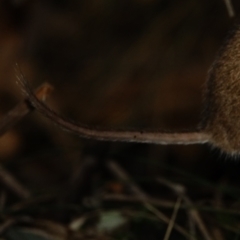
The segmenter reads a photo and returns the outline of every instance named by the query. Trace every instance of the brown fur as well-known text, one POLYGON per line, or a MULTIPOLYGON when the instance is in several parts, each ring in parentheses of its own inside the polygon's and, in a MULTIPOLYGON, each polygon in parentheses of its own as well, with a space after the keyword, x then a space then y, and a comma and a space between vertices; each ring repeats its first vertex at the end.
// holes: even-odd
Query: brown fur
POLYGON ((240 28, 238 28, 231 37, 225 46, 221 50, 219 55, 215 61, 209 73, 209 78, 206 85, 205 98, 205 106, 202 126, 203 130, 210 136, 210 142, 211 142, 225 152, 232 154, 240 153, 240 28))

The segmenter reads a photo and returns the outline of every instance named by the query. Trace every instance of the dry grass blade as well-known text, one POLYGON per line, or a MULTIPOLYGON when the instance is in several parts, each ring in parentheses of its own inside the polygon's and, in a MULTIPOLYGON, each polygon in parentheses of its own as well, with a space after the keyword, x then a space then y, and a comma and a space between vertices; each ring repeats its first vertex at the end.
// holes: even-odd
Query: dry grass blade
POLYGON ((227 10, 229 15, 229 17, 234 17, 235 15, 234 9, 232 4, 231 0, 224 0, 224 1, 226 5, 227 10))
POLYGON ((169 223, 166 233, 164 237, 164 240, 168 240, 169 238, 174 225, 178 211, 181 204, 182 199, 183 198, 179 197, 178 198, 175 205, 174 210, 172 215, 171 220, 169 223))
POLYGON ((29 198, 31 194, 30 193, 25 187, 21 184, 8 172, 1 166, 0 167, 0 182, 8 189, 16 195, 21 199, 25 199, 29 198))
POLYGON ((185 187, 180 185, 181 184, 175 184, 165 179, 159 178, 156 181, 168 187, 173 191, 179 196, 182 197, 183 201, 187 204, 186 205, 190 207, 189 213, 192 217, 198 226, 199 229, 206 240, 213 240, 213 239, 207 229, 199 213, 195 208, 194 210, 194 205, 192 202, 185 193, 185 187))
MULTIPOLYGON (((148 196, 135 184, 124 170, 114 161, 108 161, 107 164, 107 166, 114 175, 122 181, 129 185, 132 191, 142 202, 145 207, 157 217, 162 221, 168 224, 169 224, 171 220, 164 214, 157 209, 151 204, 148 201, 148 196)), ((188 239, 192 240, 196 240, 196 238, 195 237, 190 235, 187 231, 180 226, 175 223, 174 222, 173 228, 175 229, 184 236, 188 239)))
MULTIPOLYGON (((124 202, 135 203, 139 203, 143 201, 137 196, 129 196, 121 194, 106 194, 102 197, 104 201, 115 201, 124 202)), ((167 208, 174 208, 175 204, 173 201, 165 200, 160 200, 155 198, 149 197, 148 200, 149 203, 153 205, 162 207, 167 208)))

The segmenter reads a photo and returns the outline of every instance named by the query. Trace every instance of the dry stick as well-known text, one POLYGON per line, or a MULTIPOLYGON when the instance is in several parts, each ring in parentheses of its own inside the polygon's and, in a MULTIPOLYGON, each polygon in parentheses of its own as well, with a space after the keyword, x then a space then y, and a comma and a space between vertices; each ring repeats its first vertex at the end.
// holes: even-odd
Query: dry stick
MULTIPOLYGON (((0 122, 0 135, 2 135, 9 129, 25 116, 33 110, 34 110, 26 99, 20 103, 12 110, 8 112, 0 122)), ((0 182, 18 196, 19 198, 24 199, 29 198, 30 194, 28 190, 23 186, 7 171, 0 165, 0 182)), ((45 100, 47 96, 50 92, 52 88, 48 83, 44 84, 36 90, 36 96, 41 100, 45 100)))
MULTIPOLYGON (((15 125, 18 122, 29 113, 34 110, 34 109, 29 102, 28 99, 25 99, 14 108, 5 115, 0 121, 0 136, 2 135, 15 125)), ((46 83, 43 84, 43 85, 36 89, 35 94, 38 100, 45 101, 47 96, 49 95, 53 88, 50 84, 46 83)))
POLYGON ((194 210, 194 205, 192 202, 185 193, 185 189, 182 185, 173 183, 165 179, 159 178, 157 178, 157 182, 166 186, 173 190, 177 195, 181 196, 184 202, 191 208, 189 212, 189 213, 195 221, 206 240, 213 240, 213 239, 210 235, 206 227, 197 210, 195 208, 194 210))
POLYGON ((209 136, 207 133, 201 132, 201 129, 197 130, 178 133, 170 133, 159 131, 127 131, 125 130, 121 131, 107 130, 99 129, 95 127, 91 127, 78 123, 74 123, 62 117, 47 106, 38 99, 33 93, 28 83, 23 74, 16 64, 16 75, 19 83, 22 87, 23 91, 28 98, 34 108, 39 112, 63 129, 84 138, 93 138, 99 140, 117 141, 132 142, 146 143, 163 144, 194 144, 199 143, 201 144, 209 142, 209 136))
POLYGON ((229 17, 234 17, 235 15, 234 9, 232 4, 231 0, 224 0, 224 1, 226 5, 227 10, 229 15, 229 17))
MULTIPOLYGON (((162 213, 152 205, 148 202, 148 196, 132 181, 131 180, 127 173, 114 161, 108 161, 107 164, 107 166, 110 170, 115 175, 122 181, 123 181, 129 185, 133 193, 137 195, 142 202, 145 207, 162 221, 168 224, 169 224, 170 220, 167 216, 162 213)), ((180 233, 188 239, 192 240, 196 240, 196 238, 190 235, 187 231, 177 224, 175 223, 173 227, 180 233)))

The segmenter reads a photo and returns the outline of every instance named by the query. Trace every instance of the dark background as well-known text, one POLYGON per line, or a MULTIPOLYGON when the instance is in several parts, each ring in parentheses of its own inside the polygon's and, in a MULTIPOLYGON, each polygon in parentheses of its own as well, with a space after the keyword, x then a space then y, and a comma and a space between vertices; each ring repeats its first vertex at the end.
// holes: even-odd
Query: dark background
MULTIPOLYGON (((240 1, 232 1, 235 13, 234 19, 229 17, 225 3, 221 0, 75 0, 40 0, 28 1, 0 1, 0 111, 1 117, 23 98, 13 70, 15 62, 19 62, 27 78, 35 87, 46 81, 52 84, 55 89, 48 101, 52 108, 69 118, 89 125, 113 129, 119 128, 134 129, 160 129, 172 131, 194 128, 200 121, 203 91, 208 71, 218 50, 230 31, 236 27, 240 10, 240 1)), ((106 168, 106 162, 112 158, 152 197, 174 201, 176 197, 166 189, 156 183, 156 177, 164 178, 183 185, 194 203, 204 203, 213 210, 213 214, 202 212, 204 221, 214 236, 213 229, 218 228, 222 235, 222 239, 233 239, 238 236, 238 230, 226 230, 230 221, 232 229, 239 225, 238 216, 220 216, 214 211, 219 199, 223 208, 235 207, 238 213, 240 191, 239 184, 240 165, 237 157, 229 157, 207 145, 179 146, 160 146, 144 144, 100 142, 93 140, 81 139, 64 132, 37 113, 33 113, 0 138, 0 158, 2 165, 37 197, 49 193, 54 195, 53 205, 62 202, 83 207, 86 196, 94 198, 100 192, 125 193, 125 185, 117 181, 106 168), (89 168, 84 165, 89 158, 91 167, 89 168), (226 218, 231 218, 229 222, 225 223, 226 218), (224 218, 223 224, 218 218, 224 218)), ((166 225, 160 230, 147 222, 150 227, 145 229, 143 236, 138 236, 137 231, 128 225, 124 230, 123 239, 146 239, 144 234, 150 239, 163 239, 166 225), (131 232, 133 237, 126 237, 131 232)), ((77 212, 64 210, 60 217, 54 212, 37 210, 32 214, 26 208, 23 213, 65 223, 74 217, 77 212)), ((130 207, 125 203, 106 203, 101 199, 101 209, 113 209, 119 212, 130 207)), ((18 201, 10 194, 6 203, 7 208, 18 201)), ((179 235, 173 234, 171 239, 181 239, 179 235)), ((185 226, 185 220, 180 218, 179 223, 185 226)), ((93 210, 99 210, 100 206, 94 206, 93 210)), ((131 209, 137 206, 131 204, 131 209)))

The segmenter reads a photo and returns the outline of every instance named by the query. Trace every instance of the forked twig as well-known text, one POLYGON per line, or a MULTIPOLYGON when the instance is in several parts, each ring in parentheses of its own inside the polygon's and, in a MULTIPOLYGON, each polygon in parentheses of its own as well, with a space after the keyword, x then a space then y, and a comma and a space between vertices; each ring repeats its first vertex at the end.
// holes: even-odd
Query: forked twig
MULTIPOLYGON (((31 105, 28 99, 26 99, 21 102, 14 108, 7 113, 0 121, 0 136, 4 134, 5 132, 11 128, 25 116, 29 113, 35 109, 31 106, 31 105)), ((45 101, 47 97, 51 92, 53 89, 53 88, 50 84, 46 83, 42 84, 39 88, 36 89, 35 94, 36 98, 40 100, 41 101, 45 101)))

